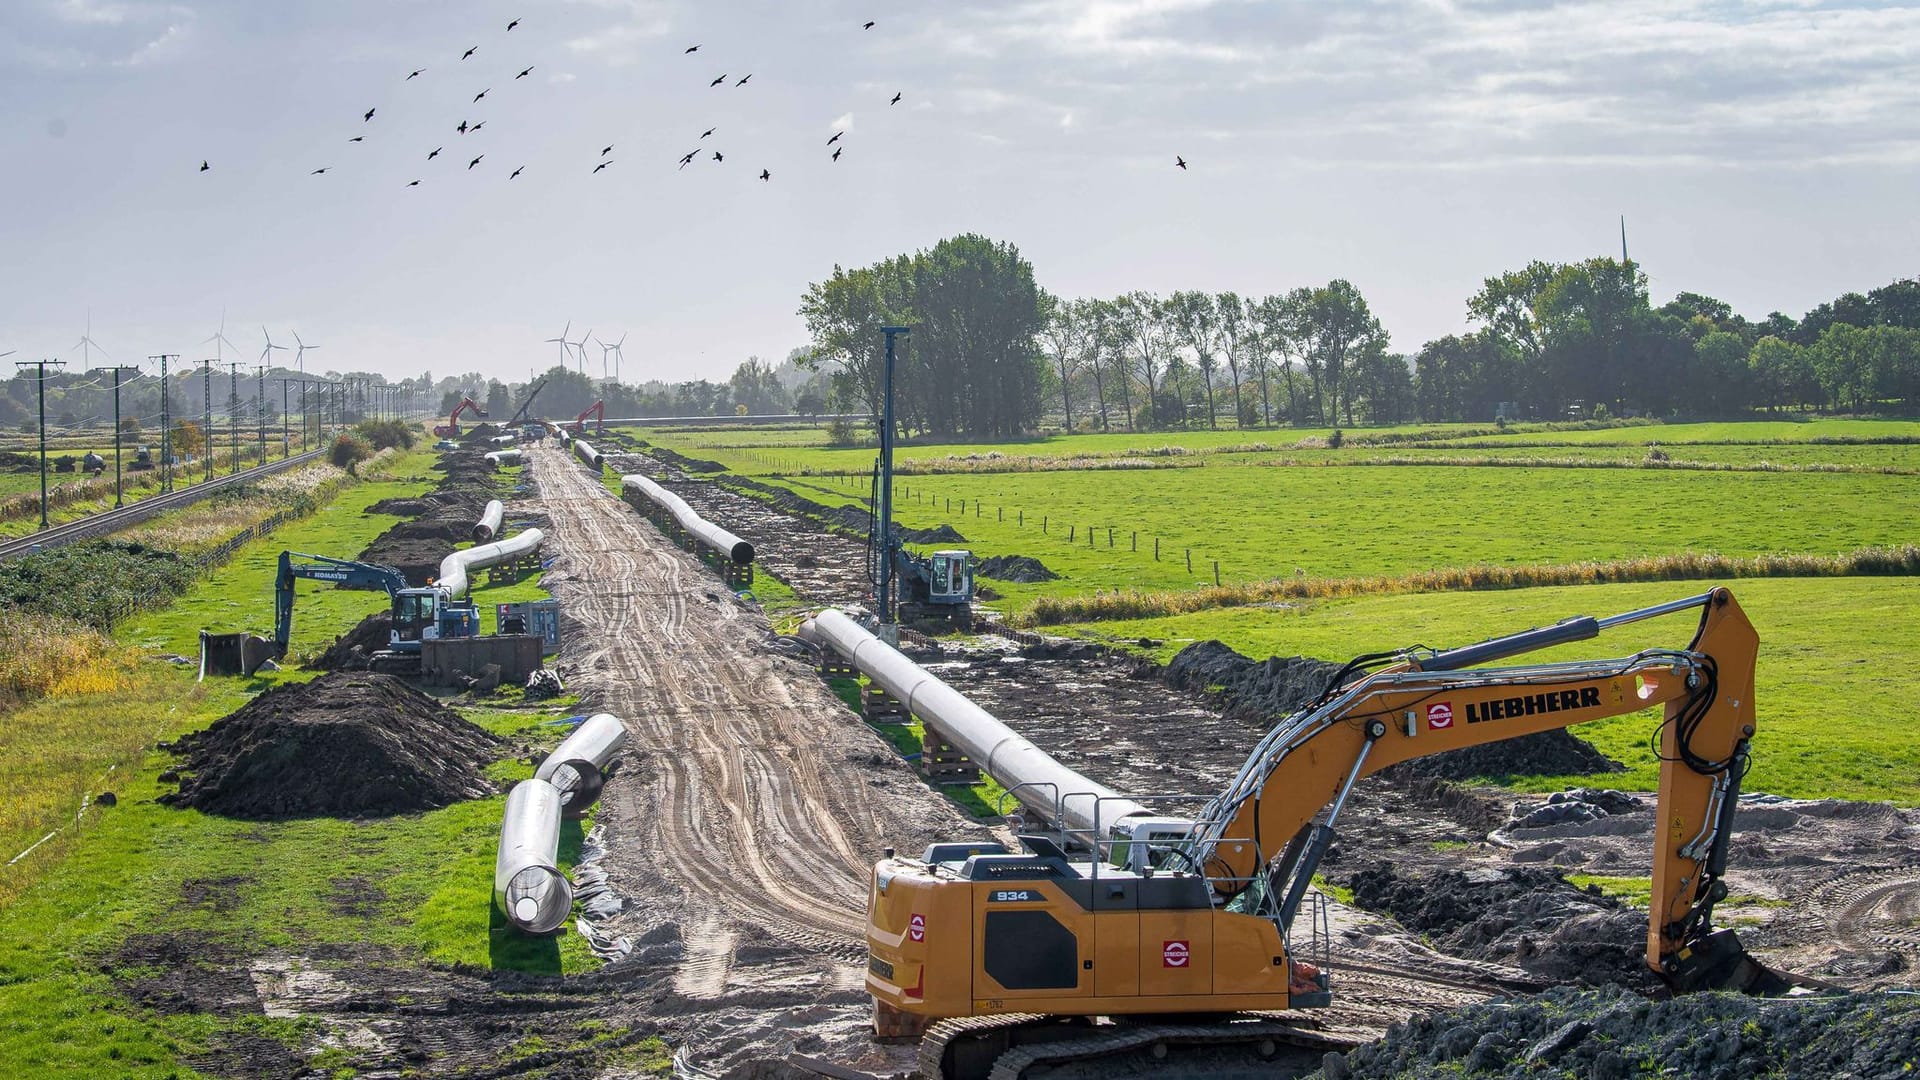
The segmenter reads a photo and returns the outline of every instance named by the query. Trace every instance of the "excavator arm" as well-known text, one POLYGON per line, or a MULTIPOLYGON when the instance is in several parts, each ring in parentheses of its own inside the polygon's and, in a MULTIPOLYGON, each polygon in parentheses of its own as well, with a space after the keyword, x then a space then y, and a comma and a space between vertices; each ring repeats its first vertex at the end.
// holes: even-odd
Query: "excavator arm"
POLYGON ((1660 780, 1652 871, 1653 906, 1646 951, 1648 964, 1678 990, 1713 986, 1778 993, 1786 982, 1748 958, 1730 930, 1713 930, 1712 909, 1727 894, 1723 881, 1733 815, 1756 726, 1753 694, 1758 635, 1726 588, 1602 620, 1584 618, 1447 652, 1415 651, 1361 657, 1344 669, 1320 700, 1286 718, 1266 736, 1227 790, 1208 804, 1188 845, 1177 852, 1229 896, 1255 888, 1270 896, 1283 924, 1291 923, 1355 781, 1391 765, 1425 756, 1659 707, 1660 780), (1608 627, 1695 608, 1701 611, 1698 629, 1686 649, 1650 649, 1619 659, 1482 668, 1477 665, 1596 635, 1608 627))
POLYGON ((351 587, 380 587, 386 590, 391 600, 408 586, 403 573, 391 567, 284 550, 279 555, 275 586, 276 618, 273 644, 275 657, 284 657, 289 649, 295 593, 295 582, 300 579, 320 580, 351 587))

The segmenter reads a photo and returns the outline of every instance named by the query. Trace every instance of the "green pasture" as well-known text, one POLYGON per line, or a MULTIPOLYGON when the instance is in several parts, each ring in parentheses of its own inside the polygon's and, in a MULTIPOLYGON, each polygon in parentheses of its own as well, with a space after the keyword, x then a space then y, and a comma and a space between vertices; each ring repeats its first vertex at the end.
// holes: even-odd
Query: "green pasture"
MULTIPOLYGON (((1760 728, 1748 789, 1805 798, 1881 799, 1920 806, 1920 743, 1912 738, 1912 701, 1920 695, 1912 629, 1920 615, 1920 581, 1908 578, 1747 579, 1727 583, 1761 635, 1755 694, 1760 728)), ((1162 660, 1197 640, 1217 639, 1252 657, 1305 655, 1341 662, 1355 655, 1420 644, 1440 648, 1463 645, 1580 615, 1604 616, 1705 591, 1711 583, 1668 582, 1439 594, 1399 594, 1214 611, 1172 617, 1085 624, 1074 632, 1126 642, 1148 637, 1162 660)), ((1557 790, 1577 783, 1651 790, 1657 784, 1657 766, 1647 744, 1656 724, 1650 713, 1586 724, 1577 731, 1630 771, 1589 777, 1496 778, 1528 790, 1557 790)), ((1530 655, 1529 660, 1622 656, 1650 647, 1684 647, 1692 636, 1698 613, 1690 612, 1617 628, 1596 639, 1530 655)))
MULTIPOLYGON (((1787 552, 1829 554, 1920 540, 1920 482, 1905 476, 1814 473, 1743 473, 1384 466, 1327 469, 1245 468, 1024 473, 903 478, 898 487, 896 520, 907 527, 954 526, 976 555, 1020 554, 1038 558, 1063 578, 1040 585, 992 583, 1007 611, 1042 595, 1114 589, 1177 589, 1212 584, 1214 559, 1225 583, 1304 575, 1317 578, 1393 574, 1455 566, 1559 564, 1694 551, 1738 555, 1787 552)), ((817 478, 789 481, 788 486, 824 503, 853 502, 866 487, 817 478)))

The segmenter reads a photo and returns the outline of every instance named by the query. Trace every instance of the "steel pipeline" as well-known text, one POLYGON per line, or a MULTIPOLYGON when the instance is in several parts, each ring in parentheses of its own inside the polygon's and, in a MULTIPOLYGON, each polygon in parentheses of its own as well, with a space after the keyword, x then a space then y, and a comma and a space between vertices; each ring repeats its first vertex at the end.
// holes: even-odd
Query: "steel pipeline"
POLYGON ((755 552, 751 544, 701 517, 680 498, 645 476, 631 475, 622 477, 622 491, 637 490, 649 500, 672 515, 681 528, 738 565, 747 565, 753 563, 755 552))
POLYGON ((497 466, 517 465, 520 461, 522 451, 515 449, 489 452, 483 455, 485 459, 497 466))
POLYGON ((573 442, 573 449, 576 456, 586 464, 598 471, 605 471, 602 456, 593 446, 582 439, 575 438, 573 442))
POLYGON ((1114 824, 1124 818, 1152 813, 1147 808, 1068 768, 839 611, 827 608, 800 626, 801 638, 831 647, 961 749, 980 767, 1033 812, 1084 838, 1098 837, 1104 843, 1114 824))
POLYGON ((509 792, 505 803, 494 878, 494 903, 511 924, 530 933, 548 933, 560 927, 572 908, 572 885, 556 866, 563 799, 557 789, 545 780, 533 779, 517 783, 509 792))
POLYGON ((621 720, 611 714, 601 713, 589 717, 552 751, 535 772, 536 778, 551 783, 559 793, 566 813, 569 817, 582 817, 598 797, 604 783, 606 768, 626 742, 627 732, 621 720))
POLYGON ((460 599, 466 595, 469 585, 469 571, 487 568, 516 557, 536 551, 543 540, 543 532, 537 528, 528 529, 509 539, 485 545, 453 552, 442 561, 437 584, 447 589, 451 599, 460 599))
POLYGON ((474 540, 482 542, 491 541, 500 531, 503 520, 504 509, 501 500, 490 500, 473 530, 474 540))

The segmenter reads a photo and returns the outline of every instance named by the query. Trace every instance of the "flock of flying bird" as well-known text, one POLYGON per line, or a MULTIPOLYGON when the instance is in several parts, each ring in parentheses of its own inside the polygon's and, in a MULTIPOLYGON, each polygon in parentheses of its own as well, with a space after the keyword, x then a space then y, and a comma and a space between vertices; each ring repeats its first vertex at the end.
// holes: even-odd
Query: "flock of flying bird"
MULTIPOLYGON (((845 148, 840 142, 847 131, 838 129, 827 141, 831 161, 838 162, 845 148)), ((596 175, 614 164, 613 145, 605 146, 591 172, 596 175)), ((464 118, 454 129, 462 137, 481 131, 486 121, 470 123, 464 118)), ((679 158, 679 168, 684 169, 698 158, 705 148, 698 146, 679 158)), ((711 79, 708 88, 720 88, 732 77, 728 72, 711 79)), ((471 171, 481 164, 486 155, 479 152, 467 163, 466 170, 471 171)), ((370 107, 362 115, 362 124, 371 124, 378 111, 377 107, 370 107)), ((733 82, 733 88, 744 88, 754 75, 751 71, 733 82)), ((473 96, 472 103, 477 105, 493 91, 489 86, 473 96)), ((479 52, 479 45, 467 48, 460 58, 462 63, 479 52)), ((529 65, 513 76, 514 82, 533 73, 534 66, 529 65)), ((447 149, 439 145, 425 156, 428 161, 434 160, 447 149)), ((401 81, 408 82, 423 74, 427 68, 416 68, 401 81)), ((702 142, 717 133, 717 127, 708 127, 698 138, 702 142)), ((715 148, 711 153, 711 161, 722 164, 726 156, 715 148)), ((700 43, 684 48, 683 55, 691 56, 703 48, 700 43)), ((757 177, 765 183, 772 179, 771 171, 764 167, 757 177)), ((896 92, 888 102, 890 108, 903 100, 903 92, 896 92)), ((527 168, 524 164, 510 172, 509 180, 518 178, 527 168)), ((311 175, 324 175, 330 171, 331 165, 312 169, 311 175)), ((210 161, 203 159, 198 170, 203 173, 213 170, 210 161)), ((870 20, 861 24, 862 31, 872 31, 878 22, 870 20)), ((512 32, 522 21, 516 18, 506 25, 506 32, 512 32)), ((366 136, 362 134, 347 139, 351 143, 364 143, 366 136)), ((404 186, 417 187, 423 182, 414 178, 404 186)), ((1187 164, 1182 160, 1177 165, 1184 170, 1187 164)))

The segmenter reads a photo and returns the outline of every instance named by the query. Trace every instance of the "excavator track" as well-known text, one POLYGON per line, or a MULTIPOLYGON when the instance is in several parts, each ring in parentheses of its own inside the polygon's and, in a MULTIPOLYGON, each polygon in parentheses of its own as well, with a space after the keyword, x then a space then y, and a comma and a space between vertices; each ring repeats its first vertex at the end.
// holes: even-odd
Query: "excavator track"
POLYGON ((1360 1040, 1311 1029, 1295 1021, 1263 1016, 1239 1016, 1213 1023, 1088 1025, 1028 1014, 941 1020, 929 1028, 920 1046, 920 1074, 923 1080, 1018 1080, 1035 1075, 1099 1077, 1137 1075, 1199 1077, 1286 1076, 1290 1064, 1299 1076, 1316 1069, 1325 1053, 1352 1050, 1360 1040))

